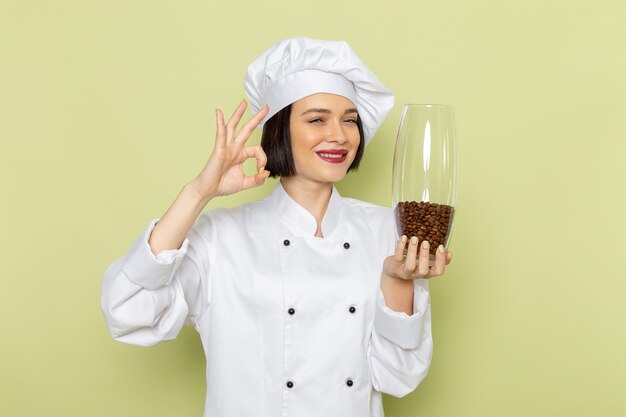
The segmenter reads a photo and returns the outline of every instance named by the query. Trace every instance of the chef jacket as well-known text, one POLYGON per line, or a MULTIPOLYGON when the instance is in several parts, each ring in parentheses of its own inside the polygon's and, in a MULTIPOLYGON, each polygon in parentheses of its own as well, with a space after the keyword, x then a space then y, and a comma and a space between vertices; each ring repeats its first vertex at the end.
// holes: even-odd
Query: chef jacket
POLYGON ((431 360, 432 346, 430 310, 427 280, 416 280, 414 287, 414 314, 394 312, 386 306, 379 286, 383 260, 394 252, 395 238, 393 214, 391 209, 340 196, 334 188, 322 224, 323 238, 314 237, 317 227, 315 217, 293 200, 279 184, 268 198, 231 209, 217 209, 201 214, 179 249, 164 251, 155 256, 148 245, 149 236, 157 220, 153 220, 124 256, 105 271, 102 289, 102 307, 110 333, 118 341, 145 346, 175 338, 184 323, 194 325, 200 335, 206 357, 207 390, 204 417, 274 416, 313 417, 383 417, 381 392, 400 397, 414 390, 425 376, 431 360))

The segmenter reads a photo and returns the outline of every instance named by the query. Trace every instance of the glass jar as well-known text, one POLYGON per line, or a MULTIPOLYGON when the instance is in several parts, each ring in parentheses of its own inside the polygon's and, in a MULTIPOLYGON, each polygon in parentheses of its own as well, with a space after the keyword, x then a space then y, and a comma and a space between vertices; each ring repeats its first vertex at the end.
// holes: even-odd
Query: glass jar
POLYGON ((457 146, 455 132, 454 107, 446 105, 422 104, 405 104, 403 110, 396 141, 393 166, 392 205, 395 215, 398 238, 405 234, 409 239, 416 235, 420 243, 426 239, 430 243, 431 263, 439 246, 449 247, 455 208, 457 188, 457 146))

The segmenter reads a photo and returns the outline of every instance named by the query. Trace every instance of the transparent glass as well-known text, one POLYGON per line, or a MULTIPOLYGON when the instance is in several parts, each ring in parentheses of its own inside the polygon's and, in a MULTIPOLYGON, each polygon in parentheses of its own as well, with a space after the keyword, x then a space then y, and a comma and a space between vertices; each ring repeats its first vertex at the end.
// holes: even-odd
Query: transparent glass
POLYGON ((457 148, 455 126, 454 107, 446 105, 416 104, 404 104, 396 141, 393 166, 392 205, 394 210, 398 237, 404 235, 408 237, 417 236, 420 242, 426 239, 430 243, 431 263, 439 244, 448 249, 451 238, 457 191, 457 148))

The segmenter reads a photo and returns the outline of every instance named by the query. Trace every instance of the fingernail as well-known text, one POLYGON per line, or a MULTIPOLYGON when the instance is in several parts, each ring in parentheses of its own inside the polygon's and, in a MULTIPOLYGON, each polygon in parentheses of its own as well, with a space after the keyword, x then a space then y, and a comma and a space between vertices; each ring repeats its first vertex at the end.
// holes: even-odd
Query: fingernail
POLYGON ((443 245, 439 245, 438 250, 442 255, 444 252, 444 247, 443 245))
POLYGON ((259 172, 260 173, 264 171, 265 167, 263 166, 264 167, 260 167, 259 172))
POLYGON ((416 245, 417 243, 417 237, 413 236, 410 241, 411 241, 411 244, 416 245))
POLYGON ((429 249, 429 245, 428 241, 423 241, 421 246, 422 246, 423 249, 429 249))
POLYGON ((407 243, 406 242, 408 239, 406 235, 403 235, 401 238, 401 242, 403 243, 407 243))

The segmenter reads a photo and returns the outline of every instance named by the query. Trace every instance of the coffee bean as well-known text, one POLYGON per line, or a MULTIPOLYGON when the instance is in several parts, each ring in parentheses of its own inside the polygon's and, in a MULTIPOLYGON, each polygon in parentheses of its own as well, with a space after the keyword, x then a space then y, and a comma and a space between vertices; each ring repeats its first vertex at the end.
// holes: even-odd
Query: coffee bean
POLYGON ((427 202, 406 201, 398 203, 395 210, 396 222, 398 229, 399 235, 405 235, 409 238, 417 236, 420 242, 424 240, 428 241, 430 245, 430 253, 434 255, 440 244, 445 246, 452 221, 454 211, 453 207, 447 205, 427 202))

